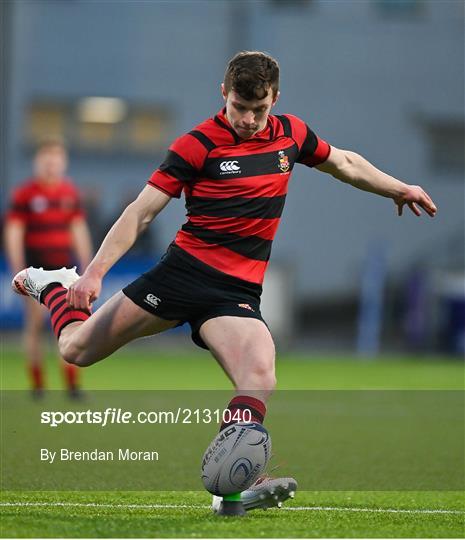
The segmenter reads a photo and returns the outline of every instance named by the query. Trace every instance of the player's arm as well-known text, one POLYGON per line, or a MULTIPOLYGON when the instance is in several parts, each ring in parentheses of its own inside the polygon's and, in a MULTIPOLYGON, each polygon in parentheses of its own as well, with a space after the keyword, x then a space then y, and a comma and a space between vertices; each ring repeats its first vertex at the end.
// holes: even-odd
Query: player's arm
POLYGON ((436 213, 436 207, 429 195, 419 186, 409 185, 379 170, 357 153, 332 147, 328 159, 315 167, 319 170, 330 174, 335 178, 362 190, 370 192, 393 199, 398 209, 398 216, 402 215, 403 207, 406 203, 415 215, 421 215, 420 206, 433 218, 436 213))
POLYGON ((79 266, 82 272, 87 268, 92 258, 92 242, 88 226, 84 218, 80 217, 72 220, 70 227, 73 249, 76 255, 79 266))
POLYGON ((16 219, 7 219, 5 226, 4 237, 6 254, 9 265, 13 274, 15 274, 24 268, 26 264, 25 259, 25 253, 24 240, 26 227, 24 222, 16 219))
POLYGON ((67 299, 70 304, 77 308, 89 308, 91 303, 99 296, 101 288, 101 281, 110 268, 129 250, 139 236, 156 216, 170 201, 171 197, 160 190, 151 186, 146 186, 135 201, 129 204, 107 234, 98 251, 81 278, 69 288, 67 299))

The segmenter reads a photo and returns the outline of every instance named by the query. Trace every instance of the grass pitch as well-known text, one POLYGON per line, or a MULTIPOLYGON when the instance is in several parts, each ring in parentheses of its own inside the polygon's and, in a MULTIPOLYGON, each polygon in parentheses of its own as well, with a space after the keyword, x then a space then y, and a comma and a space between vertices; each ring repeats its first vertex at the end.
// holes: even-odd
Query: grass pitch
MULTIPOLYGON (((277 390, 337 390, 360 389, 433 389, 443 390, 464 389, 464 363, 448 357, 396 357, 385 356, 375 360, 355 358, 349 355, 341 356, 298 354, 281 354, 278 350, 276 364, 277 390)), ((231 384, 209 353, 193 346, 189 349, 161 349, 156 346, 156 337, 139 341, 139 345, 128 346, 101 362, 81 370, 83 386, 90 390, 212 390, 231 390, 231 384)), ((28 389, 23 357, 18 346, 5 344, 1 351, 1 388, 11 390, 28 389)), ((46 377, 49 389, 61 389, 62 383, 54 341, 47 348, 45 361, 46 377)))
POLYGON ((278 538, 300 537, 304 538, 333 537, 362 538, 366 537, 401 538, 425 537, 430 538, 461 538, 464 533, 464 512, 463 499, 455 492, 302 492, 284 508, 250 512, 243 518, 220 518, 211 514, 209 507, 209 495, 199 492, 116 492, 112 493, 104 492, 31 492, 3 494, 2 503, 2 537, 9 537, 182 537, 246 537, 250 538, 269 537, 278 538))
MULTIPOLYGON (((440 491, 406 492, 381 492, 369 491, 347 492, 319 492, 299 491, 295 500, 288 502, 282 510, 255 511, 240 519, 215 517, 209 510, 210 496, 203 492, 133 492, 129 491, 99 492, 83 491, 77 492, 11 491, 2 493, 1 502, 2 519, 0 533, 2 537, 274 537, 386 537, 390 538, 437 537, 464 537, 465 504, 463 493, 440 491)), ((303 355, 278 356, 277 370, 280 389, 463 389, 464 371, 462 363, 442 358, 385 358, 375 361, 362 361, 351 358, 323 357, 307 357, 303 355)), ((83 377, 84 387, 92 389, 229 389, 230 385, 223 373, 206 352, 165 351, 144 347, 126 349, 103 362, 85 370, 83 377)), ((28 389, 22 359, 18 347, 4 347, 2 355, 2 389, 28 389)), ((54 353, 51 349, 47 357, 48 380, 50 388, 61 388, 61 380, 54 353)))

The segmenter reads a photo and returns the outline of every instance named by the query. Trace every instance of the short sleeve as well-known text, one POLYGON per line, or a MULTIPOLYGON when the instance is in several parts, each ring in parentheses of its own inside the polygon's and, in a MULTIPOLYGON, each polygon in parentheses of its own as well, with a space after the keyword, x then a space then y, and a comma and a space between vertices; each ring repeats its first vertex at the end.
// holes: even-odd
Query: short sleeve
POLYGON ((322 163, 327 159, 330 153, 331 149, 330 145, 324 140, 319 137, 304 121, 297 117, 290 115, 286 115, 290 121, 292 129, 293 136, 299 148, 299 152, 296 161, 310 167, 313 167, 322 163))
POLYGON ((148 184, 153 186, 173 197, 179 198, 185 186, 190 184, 196 180, 203 165, 207 152, 204 146, 190 134, 185 134, 174 141, 170 147, 164 161, 148 180, 148 184))
POLYGON ((10 200, 8 208, 6 214, 6 221, 10 221, 14 220, 19 221, 26 223, 28 218, 29 208, 27 197, 25 195, 24 190, 20 189, 16 189, 12 194, 10 200))
POLYGON ((162 191, 168 195, 172 197, 179 198, 181 195, 183 189, 183 185, 181 181, 174 177, 168 174, 164 173, 158 168, 150 177, 147 183, 152 186, 162 191))

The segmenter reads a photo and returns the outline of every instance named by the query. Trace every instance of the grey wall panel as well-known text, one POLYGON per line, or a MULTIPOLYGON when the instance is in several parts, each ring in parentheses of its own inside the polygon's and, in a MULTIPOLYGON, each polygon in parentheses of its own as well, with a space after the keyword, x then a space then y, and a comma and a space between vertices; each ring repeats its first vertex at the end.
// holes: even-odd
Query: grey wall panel
MULTIPOLYGON (((440 211, 434 220, 407 215, 399 220, 390 201, 351 189, 316 171, 297 166, 290 187, 288 201, 273 251, 273 258, 295 261, 299 294, 315 297, 350 293, 356 290, 361 263, 369 243, 377 239, 386 243, 391 276, 400 275, 414 260, 438 249, 463 227, 464 185, 459 173, 452 175, 430 170, 427 140, 418 118, 445 116, 463 117, 464 52, 463 47, 463 7, 460 2, 426 2, 419 16, 384 19, 370 2, 313 2, 305 9, 275 9, 267 2, 240 2, 233 11, 230 2, 214 1, 136 2, 34 0, 15 3, 13 22, 13 60, 10 125, 10 183, 18 182, 30 169, 19 137, 23 116, 28 101, 35 96, 73 97, 87 95, 115 95, 147 103, 161 103, 174 107, 173 138, 215 112, 221 105, 219 87, 228 55, 237 48, 262 48, 277 56, 282 66, 282 95, 276 111, 299 114, 329 143, 359 152, 382 169, 410 183, 423 185, 438 203, 440 211)), ((82 184, 100 183, 107 211, 117 204, 121 192, 142 185, 163 156, 154 154, 153 158, 122 161, 73 158, 71 172, 82 184)), ((163 242, 166 246, 183 220, 183 203, 174 200, 158 219, 163 242)))

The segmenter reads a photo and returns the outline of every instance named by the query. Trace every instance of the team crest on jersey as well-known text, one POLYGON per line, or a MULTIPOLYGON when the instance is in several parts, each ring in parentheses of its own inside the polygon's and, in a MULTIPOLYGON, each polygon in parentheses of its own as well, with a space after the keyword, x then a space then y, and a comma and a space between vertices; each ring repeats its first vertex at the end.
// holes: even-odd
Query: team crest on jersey
POLYGON ((288 157, 284 152, 285 151, 280 151, 278 152, 279 160, 279 169, 283 172, 288 172, 290 168, 289 158, 288 157))

